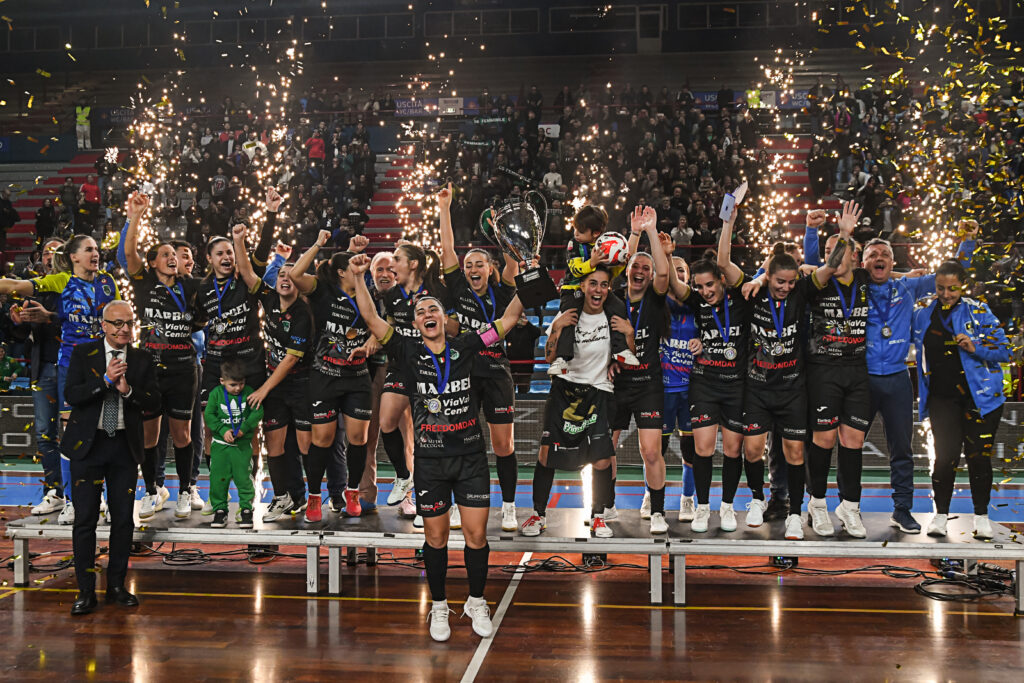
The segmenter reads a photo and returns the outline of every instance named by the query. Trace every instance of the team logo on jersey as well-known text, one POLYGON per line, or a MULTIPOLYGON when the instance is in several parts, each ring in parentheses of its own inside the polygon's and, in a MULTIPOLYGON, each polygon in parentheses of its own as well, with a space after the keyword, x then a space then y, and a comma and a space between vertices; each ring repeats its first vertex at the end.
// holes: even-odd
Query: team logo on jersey
POLYGON ((453 349, 450 352, 450 357, 453 362, 459 358, 459 353, 457 350, 453 349))
POLYGON ((112 290, 109 284, 104 283, 102 286, 102 289, 105 295, 110 296, 112 296, 112 290))
POLYGON ((281 324, 282 324, 282 328, 285 333, 286 331, 286 333, 290 331, 290 321, 288 320, 283 320, 281 324))

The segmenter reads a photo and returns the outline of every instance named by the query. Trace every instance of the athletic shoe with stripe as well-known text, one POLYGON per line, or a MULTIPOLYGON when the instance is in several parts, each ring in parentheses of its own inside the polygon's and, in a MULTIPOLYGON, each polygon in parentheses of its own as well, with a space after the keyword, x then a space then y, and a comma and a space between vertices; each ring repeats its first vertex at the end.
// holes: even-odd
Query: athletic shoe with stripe
POLYGON ((489 608, 485 599, 481 597, 478 598, 470 597, 465 601, 463 616, 470 616, 473 629, 475 633, 483 638, 490 637, 493 633, 493 625, 490 618, 489 608))
POLYGON ((146 520, 154 517, 155 511, 156 495, 152 495, 147 493, 141 500, 139 511, 139 520, 146 520))
POLYGON ((546 519, 544 516, 533 514, 523 523, 520 529, 520 533, 524 536, 529 537, 534 537, 539 536, 542 531, 546 529, 546 519))
POLYGON ((265 513, 262 518, 264 522, 273 522, 280 519, 292 511, 295 507, 289 492, 283 495, 274 497, 269 508, 265 513))
POLYGON ((188 491, 179 493, 175 508, 174 516, 179 519, 186 519, 190 517, 192 512, 191 500, 188 491))
POLYGON ((595 516, 591 522, 591 526, 594 537, 599 538, 609 538, 613 537, 612 529, 607 525, 604 518, 600 516, 595 516))
POLYGON ((453 612, 449 608, 446 600, 444 601, 434 601, 428 616, 429 628, 429 632, 432 639, 439 642, 447 641, 450 637, 451 633, 449 622, 449 615, 453 612))

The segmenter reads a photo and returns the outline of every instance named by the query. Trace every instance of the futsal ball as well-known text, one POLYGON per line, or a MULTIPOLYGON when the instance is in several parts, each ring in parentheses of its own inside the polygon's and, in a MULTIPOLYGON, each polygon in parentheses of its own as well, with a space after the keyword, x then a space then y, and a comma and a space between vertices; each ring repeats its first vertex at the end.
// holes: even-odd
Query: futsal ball
POLYGON ((623 264, 627 261, 629 256, 627 239, 621 234, 614 232, 606 232, 597 238, 595 244, 595 248, 603 252, 607 255, 607 261, 608 265, 618 265, 623 264))

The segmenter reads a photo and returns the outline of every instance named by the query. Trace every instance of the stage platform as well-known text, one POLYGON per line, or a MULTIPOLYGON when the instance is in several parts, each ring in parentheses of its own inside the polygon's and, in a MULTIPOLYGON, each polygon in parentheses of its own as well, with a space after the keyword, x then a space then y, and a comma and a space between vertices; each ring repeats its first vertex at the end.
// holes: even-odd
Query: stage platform
MULTIPOLYGON (((1013 531, 994 523, 995 538, 987 542, 972 537, 970 516, 950 518, 947 538, 933 538, 923 534, 905 534, 889 525, 887 513, 864 513, 867 539, 854 539, 844 532, 833 515, 837 534, 832 538, 818 537, 805 523, 805 541, 785 541, 783 521, 767 523, 757 528, 746 527, 743 513, 737 513, 739 528, 734 532, 723 532, 716 526, 717 514, 712 516, 712 526, 706 534, 692 533, 688 523, 680 523, 670 514, 668 535, 653 535, 637 510, 620 510, 617 519, 607 523, 615 535, 606 539, 592 538, 583 509, 549 509, 546 529, 539 537, 527 537, 500 529, 500 509, 491 510, 487 533, 490 549, 504 553, 644 555, 648 557, 651 603, 663 602, 664 557, 671 558, 673 603, 686 604, 686 557, 692 555, 822 557, 879 559, 931 559, 988 560, 1015 562, 1018 577, 1024 575, 1024 541, 1013 531)), ((143 524, 136 520, 135 542, 149 544, 163 543, 300 546, 305 548, 307 593, 319 593, 321 548, 326 548, 328 571, 328 593, 338 595, 342 590, 342 557, 344 548, 364 548, 373 552, 386 549, 417 549, 423 546, 423 535, 409 520, 398 517, 397 508, 383 507, 360 518, 348 518, 330 513, 325 506, 323 522, 308 524, 299 516, 267 524, 260 519, 266 506, 257 503, 254 529, 239 529, 235 523, 233 504, 227 529, 211 529, 212 517, 194 512, 186 521, 174 518, 172 509, 165 509, 143 524)), ((7 523, 7 535, 14 540, 15 586, 26 586, 29 582, 29 547, 32 540, 71 540, 73 527, 57 525, 55 516, 29 517, 7 523)), ((1017 614, 1024 613, 1024 588, 1018 578, 1015 598, 1017 614)), ((449 546, 456 551, 464 547, 461 531, 452 529, 449 546)), ((108 540, 108 527, 101 524, 96 531, 99 542, 108 540)), ((926 527, 931 516, 918 514, 917 519, 926 527)))

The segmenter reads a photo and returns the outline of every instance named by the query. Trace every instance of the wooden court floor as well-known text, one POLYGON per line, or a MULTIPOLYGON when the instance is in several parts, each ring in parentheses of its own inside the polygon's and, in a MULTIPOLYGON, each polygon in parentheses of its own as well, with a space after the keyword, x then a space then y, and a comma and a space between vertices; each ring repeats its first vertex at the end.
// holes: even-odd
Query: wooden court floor
MULTIPOLYGON (((646 569, 620 568, 585 575, 536 571, 515 579, 500 566, 521 564, 522 555, 492 553, 487 596, 500 623, 495 637, 484 641, 474 635, 460 608, 466 593, 465 572, 455 568, 448 575, 453 637, 447 643, 432 642, 427 631, 428 591, 411 552, 395 553, 404 564, 344 566, 344 594, 340 597, 306 595, 303 559, 283 557, 259 566, 244 560, 171 568, 159 557, 132 558, 128 587, 140 596, 141 606, 133 611, 103 605, 92 615, 73 619, 67 614, 76 591, 71 570, 35 572, 30 588, 13 589, 11 570, 0 567, 0 627, 6 647, 0 650, 0 676, 10 681, 212 681, 433 680, 528 681, 645 680, 936 680, 1003 681, 1024 680, 1024 618, 1015 617, 1010 597, 965 604, 934 601, 913 593, 917 579, 893 579, 876 573, 835 576, 780 574, 745 575, 699 565, 758 565, 759 558, 691 558, 687 607, 649 605, 646 569)), ((35 561, 43 566, 69 555, 69 543, 33 543, 33 551, 55 551, 35 561)), ((840 569, 872 564, 866 561, 804 560, 800 566, 840 569)), ((642 566, 647 558, 623 556, 610 561, 642 566)), ((11 541, 0 542, 3 558, 11 554, 11 541)), ((927 570, 926 562, 908 562, 903 565, 927 570)), ((451 552, 451 564, 461 564, 461 553, 451 552)), ((579 554, 564 558, 579 563, 579 554)))

